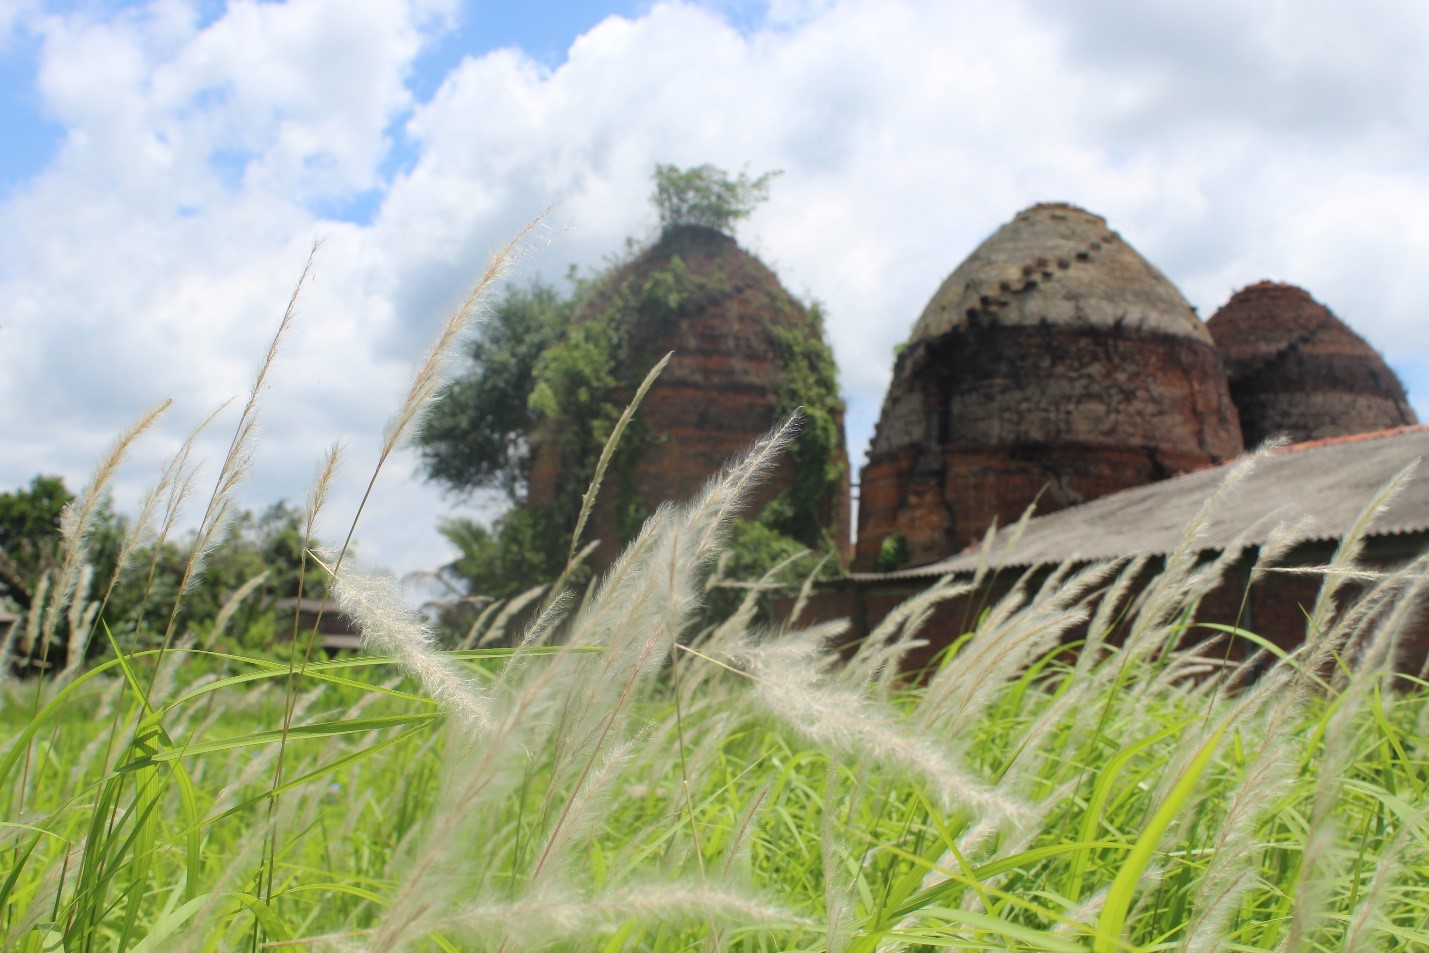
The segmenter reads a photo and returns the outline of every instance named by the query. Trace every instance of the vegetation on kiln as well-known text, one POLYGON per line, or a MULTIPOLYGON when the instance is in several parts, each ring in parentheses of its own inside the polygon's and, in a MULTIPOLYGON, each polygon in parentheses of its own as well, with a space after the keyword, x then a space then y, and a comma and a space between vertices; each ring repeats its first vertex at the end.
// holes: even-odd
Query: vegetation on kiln
MULTIPOLYGON (((730 178, 710 165, 688 170, 658 166, 654 200, 666 228, 653 246, 590 277, 571 276, 569 294, 539 283, 509 290, 471 340, 464 370, 446 387, 418 437, 427 476, 460 496, 478 490, 499 490, 506 508, 488 527, 465 517, 447 520, 442 531, 462 552, 447 572, 473 593, 504 598, 560 572, 597 459, 641 380, 662 355, 652 343, 652 330, 699 318, 731 295, 733 278, 718 265, 694 271, 686 261, 681 226, 728 228, 766 196, 771 175, 730 178), (536 440, 552 445, 560 462, 551 499, 533 500, 527 492, 536 440)), ((733 533, 731 570, 755 576, 802 549, 834 551, 838 543, 829 536, 830 509, 846 475, 839 421, 842 411, 834 362, 824 339, 823 315, 817 304, 804 308, 777 287, 761 299, 762 319, 777 345, 780 379, 775 418, 801 414, 802 426, 791 450, 793 473, 789 486, 733 533)), ((636 466, 657 435, 637 415, 626 430, 607 469, 601 493, 613 511, 617 543, 632 539, 650 513, 635 484, 636 466)))

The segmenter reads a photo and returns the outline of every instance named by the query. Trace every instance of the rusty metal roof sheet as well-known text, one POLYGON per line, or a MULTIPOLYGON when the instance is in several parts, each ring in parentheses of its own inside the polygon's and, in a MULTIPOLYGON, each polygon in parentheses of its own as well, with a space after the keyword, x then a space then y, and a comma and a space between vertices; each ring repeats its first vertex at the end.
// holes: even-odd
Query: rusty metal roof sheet
MULTIPOLYGON (((1217 503, 1207 521, 1199 548, 1210 551, 1263 544, 1277 525, 1294 523, 1307 516, 1312 520, 1303 538, 1328 540, 1342 537, 1371 498, 1399 471, 1429 455, 1429 424, 1290 445, 1271 452, 1217 503)), ((1234 464, 1227 464, 1107 495, 1090 502, 1030 520, 1013 545, 1013 527, 1001 529, 991 542, 992 561, 1005 567, 1032 566, 1079 558, 1092 559, 1169 553, 1178 546, 1191 519, 1223 482, 1234 464)), ((1372 525, 1372 536, 1429 531, 1429 473, 1421 469, 1372 525)), ((975 570, 984 556, 974 549, 927 565, 885 574, 867 573, 850 574, 853 580, 930 577, 975 570)))

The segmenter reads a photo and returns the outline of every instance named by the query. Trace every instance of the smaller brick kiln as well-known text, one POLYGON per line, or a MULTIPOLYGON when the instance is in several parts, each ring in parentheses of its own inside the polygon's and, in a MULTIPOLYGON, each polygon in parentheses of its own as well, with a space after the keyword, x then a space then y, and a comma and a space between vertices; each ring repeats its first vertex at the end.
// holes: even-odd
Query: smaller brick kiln
MULTIPOLYGON (((626 383, 614 397, 623 406, 647 371, 668 351, 675 355, 643 401, 629 440, 637 452, 608 473, 585 536, 603 540, 592 561, 597 568, 606 567, 639 524, 620 513, 651 514, 661 503, 689 499, 734 456, 744 451, 783 417, 794 363, 808 359, 807 346, 812 339, 823 349, 822 330, 812 314, 784 289, 773 272, 724 233, 698 225, 668 227, 657 243, 605 280, 578 309, 576 322, 615 312, 622 343, 616 378, 626 383)), ((817 502, 819 519, 831 539, 849 538, 848 470, 842 404, 837 405, 835 455, 843 476, 817 502)), ((558 442, 540 429, 533 436, 534 450, 528 497, 533 504, 549 503, 572 488, 562 486, 563 463, 558 442)), ((796 463, 787 459, 759 491, 745 515, 751 516, 794 480, 796 463)), ((798 369, 807 380, 810 368, 798 369)))
POLYGON ((1229 370, 1231 391, 1247 446, 1254 446, 1281 432, 1296 442, 1374 431, 1417 422, 1400 382, 1378 353, 1311 295, 1297 286, 1263 281, 1239 290, 1207 323, 1229 370))
POLYGON ((1243 447, 1221 360, 1206 328, 1176 288, 1096 215, 1066 204, 1043 204, 1024 210, 985 241, 945 281, 927 306, 900 354, 862 475, 856 568, 872 568, 886 539, 901 535, 909 564, 927 563, 960 550, 993 523, 1014 520, 1040 495, 1039 512, 1049 512, 1236 456, 1243 447))

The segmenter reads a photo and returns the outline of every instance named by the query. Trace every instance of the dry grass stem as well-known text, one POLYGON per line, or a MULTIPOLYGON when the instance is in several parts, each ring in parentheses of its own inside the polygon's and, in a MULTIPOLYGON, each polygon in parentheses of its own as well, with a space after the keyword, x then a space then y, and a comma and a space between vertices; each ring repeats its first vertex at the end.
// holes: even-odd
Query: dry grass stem
MULTIPOLYGON (((92 528, 101 502, 105 497, 114 474, 133 443, 156 423, 172 404, 172 400, 165 400, 142 416, 121 434, 102 458, 85 488, 64 508, 60 525, 63 553, 55 584, 50 589, 48 602, 39 633, 42 661, 47 655, 50 641, 57 628, 58 620, 73 596, 85 560, 84 540, 92 528)), ((35 650, 36 643, 32 640, 31 651, 35 650)))

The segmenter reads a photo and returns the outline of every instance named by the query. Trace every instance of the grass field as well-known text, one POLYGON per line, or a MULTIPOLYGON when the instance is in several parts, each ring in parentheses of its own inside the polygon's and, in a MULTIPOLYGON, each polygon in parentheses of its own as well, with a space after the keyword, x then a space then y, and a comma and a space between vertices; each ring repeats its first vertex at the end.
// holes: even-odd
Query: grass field
MULTIPOLYGON (((0 687, 0 938, 4 950, 714 950, 1366 950, 1429 947, 1429 706, 1422 682, 1389 673, 1394 642, 1415 609, 1423 563, 1367 581, 1355 607, 1336 606, 1358 542, 1348 537, 1307 620, 1307 643, 1252 682, 1224 659, 1223 635, 1186 621, 1217 567, 1195 559, 1195 524, 1157 582, 1131 599, 1132 564, 1070 567, 990 608, 972 633, 921 632, 929 607, 958 588, 941 582, 840 658, 837 626, 756 628, 753 600, 717 625, 695 621, 724 525, 782 444, 776 434, 689 503, 659 511, 595 591, 553 598, 526 629, 471 632, 468 650, 444 653, 387 580, 330 553, 337 604, 361 622, 369 655, 317 663, 301 636, 289 661, 206 652, 171 630, 159 650, 121 653, 88 670, 0 687), (949 643, 934 669, 916 683, 898 678, 900 659, 918 637, 949 643), (1068 633, 1086 631, 1074 654, 1061 650, 1068 633)), ((424 365, 384 444, 384 460, 435 385, 436 364, 424 365)), ((252 433, 249 403, 211 510, 216 526, 252 433)), ((34 624, 88 638, 91 616, 59 602, 34 624)), ((79 572, 85 495, 66 528, 79 572)))

